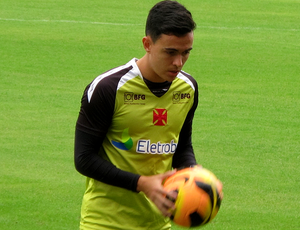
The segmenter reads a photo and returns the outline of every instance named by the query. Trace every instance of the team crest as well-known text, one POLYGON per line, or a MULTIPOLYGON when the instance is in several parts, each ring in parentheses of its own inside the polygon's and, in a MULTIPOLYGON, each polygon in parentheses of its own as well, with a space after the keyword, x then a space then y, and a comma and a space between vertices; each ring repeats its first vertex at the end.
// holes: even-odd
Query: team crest
POLYGON ((154 109, 153 112, 153 124, 159 126, 165 126, 167 123, 167 110, 165 109, 154 109))

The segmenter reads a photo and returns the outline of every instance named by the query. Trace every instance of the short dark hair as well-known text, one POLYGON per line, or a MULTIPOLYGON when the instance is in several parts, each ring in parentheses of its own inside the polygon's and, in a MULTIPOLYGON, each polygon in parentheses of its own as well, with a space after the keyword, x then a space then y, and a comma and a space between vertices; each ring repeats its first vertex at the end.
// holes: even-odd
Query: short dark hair
POLYGON ((187 10, 184 6, 176 1, 166 0, 158 3, 150 10, 147 20, 146 25, 146 36, 150 36, 154 42, 163 34, 170 35, 174 35, 179 37, 191 32, 196 28, 196 24, 193 19, 191 12, 187 10))

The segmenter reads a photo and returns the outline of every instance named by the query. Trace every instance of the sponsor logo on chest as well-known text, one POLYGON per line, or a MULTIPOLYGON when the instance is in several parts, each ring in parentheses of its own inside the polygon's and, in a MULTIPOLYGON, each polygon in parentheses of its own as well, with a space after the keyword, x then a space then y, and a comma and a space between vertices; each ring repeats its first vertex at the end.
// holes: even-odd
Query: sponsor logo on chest
MULTIPOLYGON (((176 150, 177 146, 177 142, 176 144, 174 140, 172 140, 168 143, 161 143, 160 141, 155 143, 152 143, 150 139, 140 139, 137 141, 136 148, 136 152, 142 154, 160 154, 158 155, 165 154, 174 154, 176 150)), ((127 127, 121 134, 120 132, 121 140, 119 141, 111 140, 111 144, 116 148, 120 150, 130 151, 133 147, 133 141, 131 137, 129 135, 129 131, 127 127)))
MULTIPOLYGON (((124 104, 131 105, 145 105, 146 103, 146 95, 132 92, 125 92, 124 95, 124 104)), ((180 92, 182 91, 174 91, 171 98, 171 102, 174 104, 183 104, 188 103, 191 98, 191 97, 190 93, 180 92)))

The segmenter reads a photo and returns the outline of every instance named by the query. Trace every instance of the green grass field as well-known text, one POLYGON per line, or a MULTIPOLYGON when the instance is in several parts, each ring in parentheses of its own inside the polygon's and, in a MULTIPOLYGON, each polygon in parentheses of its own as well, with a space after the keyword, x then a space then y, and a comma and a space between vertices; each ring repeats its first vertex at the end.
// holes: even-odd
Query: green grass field
MULTIPOLYGON (((200 100, 194 123, 193 142, 198 162, 215 173, 224 183, 224 199, 219 213, 213 222, 202 228, 208 230, 265 229, 300 229, 300 44, 300 0, 227 0, 181 0, 191 10, 198 25, 195 35, 194 49, 184 69, 195 77, 199 84, 200 100)), ((157 1, 125 0, 121 1, 39 0, 0 0, 0 97, 1 101, 0 126, 0 230, 49 230, 78 229, 81 201, 85 185, 85 178, 75 171, 73 160, 74 129, 83 90, 90 81, 104 71, 127 62, 133 57, 141 58, 144 53, 141 40, 144 34, 144 25, 148 11, 157 1)), ((173 230, 182 229, 174 225, 173 230)))

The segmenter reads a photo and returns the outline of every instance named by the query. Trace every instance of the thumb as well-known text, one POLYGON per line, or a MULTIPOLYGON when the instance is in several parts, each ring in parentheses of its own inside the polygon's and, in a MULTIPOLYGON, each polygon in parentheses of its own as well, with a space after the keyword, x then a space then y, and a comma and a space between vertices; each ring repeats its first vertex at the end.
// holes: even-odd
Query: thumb
POLYGON ((174 170, 168 171, 165 173, 161 175, 163 180, 163 185, 165 181, 165 180, 176 173, 177 171, 175 168, 174 170))
POLYGON ((163 178, 167 178, 175 174, 177 171, 176 169, 169 171, 163 174, 163 178))

